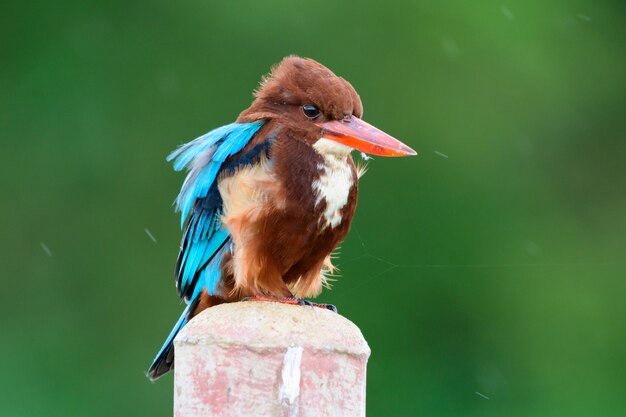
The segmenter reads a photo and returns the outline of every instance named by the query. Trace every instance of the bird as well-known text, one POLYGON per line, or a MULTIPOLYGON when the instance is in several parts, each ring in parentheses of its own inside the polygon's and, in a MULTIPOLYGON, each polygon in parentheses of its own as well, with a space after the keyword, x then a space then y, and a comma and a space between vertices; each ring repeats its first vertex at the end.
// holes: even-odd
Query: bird
POLYGON ((350 83, 313 59, 291 55, 284 58, 262 78, 251 105, 239 114, 235 122, 215 129, 179 147, 167 157, 176 171, 188 170, 175 204, 181 215, 181 226, 184 230, 175 269, 176 290, 188 304, 146 373, 153 382, 174 367, 174 337, 191 319, 202 311, 218 304, 239 301, 271 301, 300 305, 311 305, 336 311, 333 305, 311 303, 306 299, 317 296, 327 284, 333 269, 331 254, 346 237, 355 213, 360 172, 351 156, 353 150, 372 155, 397 157, 415 155, 415 151, 403 143, 364 121, 362 101, 350 83))

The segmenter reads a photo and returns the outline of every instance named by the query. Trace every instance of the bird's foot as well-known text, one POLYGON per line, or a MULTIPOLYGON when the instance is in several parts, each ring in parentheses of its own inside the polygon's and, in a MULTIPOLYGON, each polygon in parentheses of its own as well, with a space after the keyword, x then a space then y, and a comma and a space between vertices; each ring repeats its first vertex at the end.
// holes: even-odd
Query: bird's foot
POLYGON ((240 300, 243 301, 255 301, 276 302, 286 304, 294 305, 311 306, 328 310, 338 313, 336 306, 329 304, 323 304, 315 303, 305 299, 298 298, 294 296, 288 297, 279 297, 264 295, 253 295, 255 296, 245 297, 240 300))
POLYGON ((298 301, 296 302, 300 305, 304 305, 311 306, 328 310, 332 311, 336 313, 338 312, 336 306, 335 306, 331 304, 325 304, 315 303, 311 301, 305 299, 297 298, 295 296, 291 299, 298 301))
POLYGON ((264 295, 252 295, 254 296, 245 297, 240 300, 243 301, 255 301, 272 302, 276 302, 285 304, 298 305, 302 305, 298 300, 293 297, 279 297, 264 295))
POLYGON ((331 304, 328 304, 312 303, 313 306, 324 309, 329 310, 335 313, 338 313, 338 310, 336 306, 331 304))

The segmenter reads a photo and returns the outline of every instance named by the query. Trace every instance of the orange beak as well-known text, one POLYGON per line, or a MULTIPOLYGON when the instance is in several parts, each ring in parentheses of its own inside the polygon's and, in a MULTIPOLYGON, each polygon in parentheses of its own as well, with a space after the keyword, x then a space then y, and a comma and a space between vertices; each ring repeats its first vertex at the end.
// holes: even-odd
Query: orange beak
POLYGON ((322 137, 331 140, 335 141, 360 151, 374 155, 395 157, 416 155, 417 154, 414 150, 391 136, 362 120, 353 116, 348 118, 315 124, 322 129, 322 137))

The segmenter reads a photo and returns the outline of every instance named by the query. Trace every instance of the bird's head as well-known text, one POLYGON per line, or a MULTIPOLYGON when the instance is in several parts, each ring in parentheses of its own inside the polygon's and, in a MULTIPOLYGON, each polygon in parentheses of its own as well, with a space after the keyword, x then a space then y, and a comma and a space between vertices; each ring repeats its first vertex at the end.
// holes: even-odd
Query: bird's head
POLYGON ((348 154, 353 148, 369 154, 385 156, 401 156, 416 155, 415 151, 389 135, 362 120, 363 107, 359 96, 350 83, 314 60, 292 56, 285 58, 263 79, 259 88, 255 93, 255 99, 251 106, 240 114, 238 121, 247 122, 262 120, 274 120, 292 131, 298 139, 303 140, 323 153, 348 154))

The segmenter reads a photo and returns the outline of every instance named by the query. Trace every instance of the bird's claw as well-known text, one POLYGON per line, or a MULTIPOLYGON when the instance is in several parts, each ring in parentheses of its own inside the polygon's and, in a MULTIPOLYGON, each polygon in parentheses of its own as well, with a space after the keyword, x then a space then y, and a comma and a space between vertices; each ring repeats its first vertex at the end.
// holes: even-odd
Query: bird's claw
POLYGON ((294 297, 293 299, 296 301, 297 301, 298 305, 309 306, 314 306, 314 303, 308 300, 304 299, 302 299, 294 297))
POLYGON ((338 313, 338 310, 336 306, 331 304, 321 304, 321 306, 323 306, 327 309, 335 313, 338 313))
POLYGON ((315 303, 305 299, 301 299, 293 297, 298 301, 299 305, 306 305, 329 310, 335 313, 338 313, 337 307, 331 304, 327 304, 315 303))

